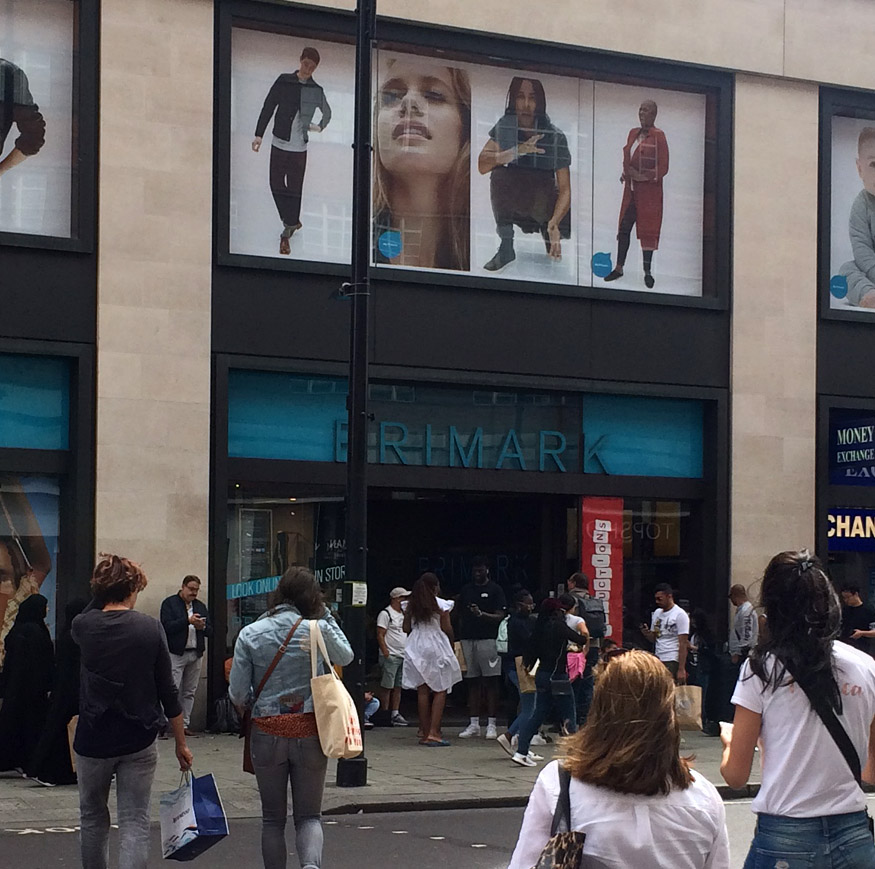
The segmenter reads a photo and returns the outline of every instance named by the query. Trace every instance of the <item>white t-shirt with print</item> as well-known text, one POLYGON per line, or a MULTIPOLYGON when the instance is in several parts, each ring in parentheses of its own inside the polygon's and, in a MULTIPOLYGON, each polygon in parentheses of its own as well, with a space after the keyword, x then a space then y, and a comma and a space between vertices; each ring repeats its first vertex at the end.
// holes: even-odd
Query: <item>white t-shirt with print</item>
MULTIPOLYGON (((731 702, 762 715, 762 786, 752 804, 752 811, 791 817, 815 817, 862 811, 866 805, 864 794, 855 781, 845 760, 825 726, 811 706, 805 693, 786 676, 780 688, 763 692, 763 681, 751 673, 749 660, 744 663, 731 702)), ((848 734, 864 766, 866 761, 870 726, 875 718, 875 661, 868 655, 840 642, 833 642, 833 661, 838 684, 842 693, 842 713, 838 717, 848 734)), ((772 658, 766 658, 768 673, 772 658)))
POLYGON ((385 642, 390 654, 394 656, 403 656, 407 640, 407 636, 403 630, 404 612, 395 610, 391 606, 384 608, 377 616, 377 626, 386 630, 385 642))
POLYGON ((689 635, 689 615, 676 603, 672 608, 666 611, 659 607, 652 613, 651 630, 656 635, 655 646, 655 655, 662 661, 679 661, 679 634, 689 635))

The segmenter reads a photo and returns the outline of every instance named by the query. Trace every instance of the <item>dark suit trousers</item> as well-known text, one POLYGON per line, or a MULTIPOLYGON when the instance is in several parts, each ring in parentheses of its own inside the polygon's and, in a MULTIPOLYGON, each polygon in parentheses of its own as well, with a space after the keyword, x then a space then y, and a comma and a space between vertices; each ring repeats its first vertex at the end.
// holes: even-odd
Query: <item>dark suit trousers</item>
POLYGON ((300 221, 302 193, 307 157, 307 152, 290 152, 272 146, 270 160, 270 186, 280 218, 286 227, 295 227, 300 221))

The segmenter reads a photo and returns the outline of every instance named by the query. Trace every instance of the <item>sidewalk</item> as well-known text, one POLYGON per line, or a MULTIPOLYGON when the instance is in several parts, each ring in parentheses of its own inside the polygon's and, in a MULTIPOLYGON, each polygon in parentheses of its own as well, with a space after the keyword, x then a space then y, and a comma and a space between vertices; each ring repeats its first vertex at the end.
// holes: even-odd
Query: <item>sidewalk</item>
MULTIPOLYGON (((402 728, 378 728, 366 732, 366 754, 368 761, 368 786, 361 788, 338 788, 335 783, 336 762, 330 760, 323 807, 326 814, 421 809, 511 806, 524 805, 542 764, 534 768, 517 767, 495 742, 483 739, 461 740, 455 737, 459 728, 444 728, 452 744, 449 748, 424 748, 417 744, 415 727, 402 728)), ((46 788, 21 778, 12 778, 0 775, 0 829, 67 827, 78 824, 78 795, 75 787, 46 788)), ((260 817, 260 804, 254 777, 241 771, 242 743, 236 736, 205 734, 188 739, 195 760, 194 774, 214 773, 229 818, 260 817)), ((717 786, 725 797, 749 796, 753 784, 741 791, 729 791, 719 775, 721 740, 687 731, 681 752, 696 755, 695 767, 717 786)), ((157 819, 159 794, 178 787, 180 774, 175 759, 172 741, 160 741, 160 758, 153 791, 153 817, 157 819)), ((556 753, 554 745, 536 747, 546 762, 556 753)), ((759 782, 759 763, 755 759, 752 780, 759 782)))

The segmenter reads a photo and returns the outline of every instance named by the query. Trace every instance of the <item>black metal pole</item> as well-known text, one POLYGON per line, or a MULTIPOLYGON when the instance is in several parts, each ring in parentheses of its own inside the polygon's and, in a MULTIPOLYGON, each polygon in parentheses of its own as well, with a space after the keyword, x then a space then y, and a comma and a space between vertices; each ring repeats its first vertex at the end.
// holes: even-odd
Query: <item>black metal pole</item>
MULTIPOLYGON (((343 595, 343 625, 354 651, 354 661, 344 669, 344 681, 358 707, 360 721, 364 722, 365 632, 365 609, 360 584, 367 583, 367 496, 369 297, 371 170, 371 105, 372 47, 375 31, 375 0, 359 0, 357 8, 352 243, 350 294, 352 302, 350 330, 346 515, 346 571, 343 595)), ((358 758, 338 761, 336 783, 343 788, 367 785, 367 760, 363 752, 358 758)))

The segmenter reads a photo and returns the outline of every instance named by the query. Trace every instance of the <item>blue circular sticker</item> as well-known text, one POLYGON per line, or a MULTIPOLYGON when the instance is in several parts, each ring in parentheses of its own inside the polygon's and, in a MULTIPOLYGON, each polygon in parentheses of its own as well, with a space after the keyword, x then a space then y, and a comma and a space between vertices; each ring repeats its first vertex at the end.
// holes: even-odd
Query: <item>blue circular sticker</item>
POLYGON ((597 277, 602 278, 606 276, 612 271, 613 267, 610 253, 598 252, 592 256, 591 266, 593 274, 597 277))
POLYGON ((402 248, 402 240, 400 232, 393 230, 384 231, 379 237, 378 242, 378 248, 381 254, 388 259, 392 259, 400 255, 402 248))
POLYGON ((848 293, 848 285, 847 278, 842 275, 835 275, 831 277, 829 287, 831 295, 838 299, 842 299, 846 297, 848 293))

